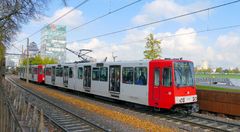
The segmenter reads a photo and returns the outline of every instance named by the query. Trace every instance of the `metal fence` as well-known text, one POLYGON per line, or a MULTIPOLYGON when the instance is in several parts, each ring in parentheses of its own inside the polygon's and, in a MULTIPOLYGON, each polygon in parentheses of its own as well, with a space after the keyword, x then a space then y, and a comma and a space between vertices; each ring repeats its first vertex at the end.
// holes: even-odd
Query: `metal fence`
POLYGON ((197 84, 202 84, 202 83, 211 85, 212 84, 220 84, 218 83, 224 84, 228 86, 233 86, 232 81, 231 83, 230 79, 226 78, 195 78, 197 84))
POLYGON ((19 123, 20 123, 17 118, 17 113, 16 115, 14 108, 13 110, 13 106, 10 103, 9 99, 5 96, 7 96, 6 93, 6 92, 4 87, 6 86, 2 85, 0 87, 0 92, 1 90, 0 95, 0 131, 3 132, 14 132, 23 131, 23 130, 20 125, 19 123))
POLYGON ((47 131, 49 130, 45 128, 44 123, 44 115, 42 110, 37 109, 37 107, 32 106, 30 103, 26 102, 25 97, 23 97, 22 92, 21 90, 17 88, 17 86, 3 79, 0 86, 0 132, 12 132, 31 131, 38 132, 47 131))
POLYGON ((239 93, 233 92, 220 91, 204 90, 199 90, 197 91, 198 97, 198 101, 201 110, 213 112, 225 114, 235 116, 240 116, 240 98, 239 93))

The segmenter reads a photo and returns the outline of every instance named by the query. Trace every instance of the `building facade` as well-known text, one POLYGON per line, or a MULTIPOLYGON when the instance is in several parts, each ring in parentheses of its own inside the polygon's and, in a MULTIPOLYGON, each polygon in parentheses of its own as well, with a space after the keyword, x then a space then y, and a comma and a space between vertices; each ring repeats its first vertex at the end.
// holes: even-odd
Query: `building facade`
POLYGON ((65 63, 66 59, 66 26, 60 25, 56 25, 52 24, 47 26, 41 31, 41 56, 46 57, 46 56, 49 57, 54 58, 58 60, 58 63, 65 63))
MULTIPOLYGON (((39 54, 39 49, 36 43, 35 42, 31 42, 29 45, 28 49, 29 53, 29 57, 32 58, 30 57, 34 57, 39 54)), ((27 50, 26 51, 25 49, 24 54, 27 54, 27 50)))
POLYGON ((12 68, 18 67, 19 65, 20 56, 18 55, 9 55, 5 56, 6 58, 6 64, 5 64, 7 68, 11 67, 12 68))

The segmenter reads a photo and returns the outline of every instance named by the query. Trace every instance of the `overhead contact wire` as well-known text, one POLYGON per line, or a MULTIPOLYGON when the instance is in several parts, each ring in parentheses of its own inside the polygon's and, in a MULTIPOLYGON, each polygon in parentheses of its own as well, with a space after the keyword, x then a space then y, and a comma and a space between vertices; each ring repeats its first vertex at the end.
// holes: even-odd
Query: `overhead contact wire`
POLYGON ((111 35, 127 31, 139 28, 144 27, 155 24, 168 21, 171 20, 183 17, 195 14, 206 11, 211 10, 225 6, 240 2, 240 0, 236 0, 231 2, 230 2, 207 8, 199 10, 193 12, 187 13, 180 15, 172 17, 165 19, 152 22, 136 26, 132 27, 119 30, 107 33, 102 34, 89 37, 78 40, 72 41, 67 43, 76 42, 77 42, 89 40, 94 38, 98 38, 111 35))
POLYGON ((123 6, 119 8, 112 11, 110 11, 107 13, 103 15, 97 17, 89 21, 78 26, 73 28, 66 32, 70 32, 74 30, 87 25, 93 22, 103 18, 109 15, 117 12, 131 6, 137 3, 142 1, 143 0, 138 0, 136 1, 135 1, 129 4, 123 6))
POLYGON ((67 15, 81 6, 88 2, 90 0, 85 0, 79 4, 75 7, 62 15, 51 22, 45 26, 44 26, 38 30, 31 34, 27 37, 19 41, 18 41, 14 43, 19 43, 27 39, 28 38, 29 38, 35 35, 43 30, 44 28, 45 27, 58 21, 63 18, 63 17, 67 15))

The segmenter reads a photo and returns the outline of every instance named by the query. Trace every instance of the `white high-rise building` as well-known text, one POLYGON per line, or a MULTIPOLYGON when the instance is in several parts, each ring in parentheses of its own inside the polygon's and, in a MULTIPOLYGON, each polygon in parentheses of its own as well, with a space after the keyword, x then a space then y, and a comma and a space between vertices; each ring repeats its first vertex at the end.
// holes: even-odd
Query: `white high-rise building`
POLYGON ((207 60, 203 60, 202 63, 201 68, 204 69, 208 69, 209 67, 208 61, 207 60))
POLYGON ((7 55, 6 58, 6 67, 14 67, 12 68, 19 66, 19 62, 20 56, 16 55, 7 55))
POLYGON ((57 59, 59 63, 65 63, 66 59, 66 26, 60 25, 54 25, 52 24, 47 26, 42 30, 41 35, 41 52, 40 52, 43 57, 47 56, 53 58, 57 59))

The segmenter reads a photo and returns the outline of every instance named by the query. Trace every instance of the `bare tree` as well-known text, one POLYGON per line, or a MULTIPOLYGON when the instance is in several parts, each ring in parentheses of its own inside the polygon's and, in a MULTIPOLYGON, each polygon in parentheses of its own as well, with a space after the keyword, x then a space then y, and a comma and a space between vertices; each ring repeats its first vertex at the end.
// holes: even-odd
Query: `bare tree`
POLYGON ((16 35, 17 32, 21 29, 21 25, 28 22, 30 19, 37 18, 44 8, 45 9, 46 9, 47 3, 48 0, 1 0, 0 5, 0 75, 2 76, 3 69, 5 69, 4 64, 4 57, 5 49, 10 46, 10 42, 13 40, 16 35))
POLYGON ((46 8, 46 6, 47 0, 2 0, 0 4, 0 43, 7 47, 8 46, 9 46, 11 41, 19 30, 20 30, 22 24, 27 23, 30 19, 35 18, 42 12, 42 10, 46 8))
MULTIPOLYGON (((14 40, 15 37, 17 32, 21 29, 21 25, 26 23, 30 21, 29 20, 37 18, 42 11, 47 8, 47 4, 49 0, 0 0, 0 49, 0 77, 1 79, 2 72, 5 67, 3 66, 5 62, 4 61, 4 56, 5 50, 6 48, 11 46, 10 44, 12 40, 14 40)), ((68 5, 67 4, 66 0, 62 0, 62 3, 66 6, 68 5)))

